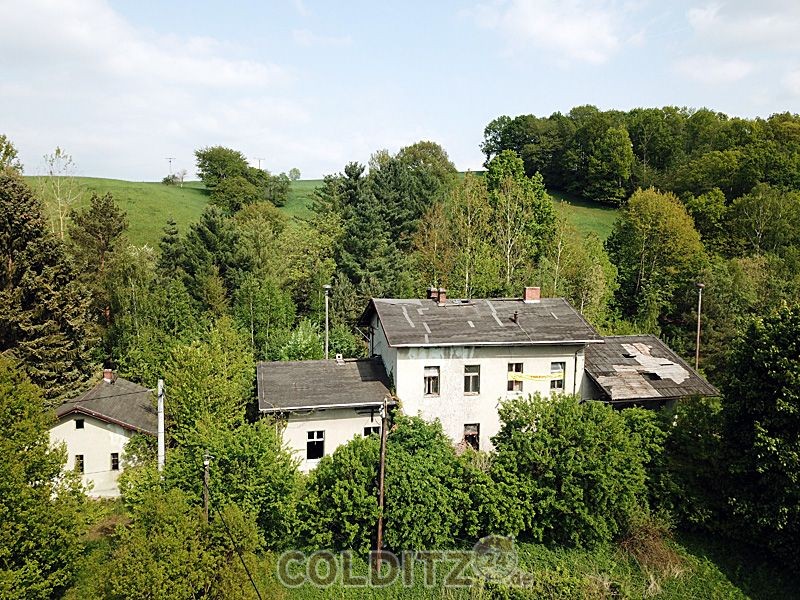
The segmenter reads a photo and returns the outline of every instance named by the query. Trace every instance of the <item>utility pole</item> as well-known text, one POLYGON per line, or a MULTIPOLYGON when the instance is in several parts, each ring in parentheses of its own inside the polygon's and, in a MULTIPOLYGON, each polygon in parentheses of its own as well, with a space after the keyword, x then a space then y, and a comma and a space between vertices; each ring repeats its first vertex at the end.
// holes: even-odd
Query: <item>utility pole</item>
POLYGON ((158 417, 157 424, 157 431, 158 453, 157 458, 158 472, 163 471, 165 463, 165 436, 164 413, 164 379, 158 379, 157 398, 157 413, 158 417))
POLYGON ((165 160, 168 160, 169 164, 169 175, 172 175, 173 171, 172 170, 172 161, 175 160, 175 157, 165 157, 165 160))
POLYGON ((324 284, 323 287, 325 294, 325 359, 327 360, 329 357, 329 301, 330 291, 332 286, 329 284, 324 284))
POLYGON ((383 405, 381 411, 381 434, 380 455, 379 478, 379 497, 378 501, 379 507, 379 514, 377 526, 377 537, 376 560, 373 566, 376 570, 380 570, 383 539, 383 522, 385 471, 385 463, 387 436, 388 409, 387 400, 384 396, 383 405))
POLYGON ((261 161, 263 160, 267 160, 264 158, 254 158, 258 163, 258 169, 261 170, 261 161))
POLYGON ((696 344, 695 370, 698 370, 699 366, 700 346, 701 324, 702 296, 705 285, 704 283, 698 282, 696 285, 698 289, 698 302, 697 321, 696 344))
POLYGON ((204 459, 203 463, 204 467, 203 490, 204 514, 205 523, 208 523, 209 519, 209 468, 211 455, 207 454, 204 454, 204 459))

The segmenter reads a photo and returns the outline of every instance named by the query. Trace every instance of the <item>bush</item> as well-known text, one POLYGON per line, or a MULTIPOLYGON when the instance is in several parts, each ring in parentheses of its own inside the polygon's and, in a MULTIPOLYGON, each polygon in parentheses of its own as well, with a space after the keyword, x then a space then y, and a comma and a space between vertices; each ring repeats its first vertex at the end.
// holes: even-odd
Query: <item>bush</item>
POLYGON ((578 546, 610 541, 621 532, 644 500, 646 492, 644 463, 646 458, 637 436, 632 435, 624 417, 607 405, 597 402, 582 403, 576 396, 554 396, 546 399, 538 395, 522 399, 514 399, 504 402, 499 409, 503 426, 493 441, 497 451, 492 470, 501 504, 495 532, 542 542, 578 546))

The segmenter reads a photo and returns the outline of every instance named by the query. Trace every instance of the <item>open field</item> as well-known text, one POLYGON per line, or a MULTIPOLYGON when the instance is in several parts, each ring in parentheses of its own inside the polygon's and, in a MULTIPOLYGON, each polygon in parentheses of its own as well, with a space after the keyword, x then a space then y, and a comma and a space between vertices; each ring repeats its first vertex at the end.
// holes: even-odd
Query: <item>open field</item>
MULTIPOLYGON (((201 183, 197 181, 187 182, 183 188, 165 185, 155 182, 134 182, 112 179, 79 177, 74 179, 82 195, 77 207, 85 205, 93 191, 99 194, 110 192, 119 206, 127 213, 130 225, 128 235, 131 242, 137 245, 147 244, 156 248, 164 226, 169 218, 174 218, 182 232, 187 230, 189 223, 196 222, 208 202, 208 197, 201 183)), ((594 232, 602 239, 608 237, 617 214, 617 209, 600 204, 578 199, 556 192, 552 192, 556 205, 566 211, 567 218, 584 236, 594 232)), ((300 180, 293 182, 286 205, 281 209, 289 216, 296 218, 307 218, 311 216, 310 206, 314 189, 321 185, 322 180, 300 180)), ((51 197, 43 193, 51 223, 56 224, 56 208, 51 197)), ((42 177, 28 177, 29 184, 37 191, 42 189, 42 177)))

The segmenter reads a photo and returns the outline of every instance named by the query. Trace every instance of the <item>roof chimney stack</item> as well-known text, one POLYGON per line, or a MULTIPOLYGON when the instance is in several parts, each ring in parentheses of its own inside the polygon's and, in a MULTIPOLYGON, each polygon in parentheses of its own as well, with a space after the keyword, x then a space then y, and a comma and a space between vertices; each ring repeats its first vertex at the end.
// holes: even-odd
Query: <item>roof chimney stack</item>
POLYGON ((436 287, 430 286, 427 289, 427 299, 436 299, 438 296, 438 290, 436 287))
POLYGON ((524 291, 524 295, 523 299, 524 303, 536 303, 540 301, 540 287, 525 287, 524 291))
POLYGON ((103 372, 103 381, 106 383, 112 383, 113 381, 113 370, 108 368, 105 368, 103 372))
POLYGON ((446 296, 447 290, 444 288, 439 288, 438 291, 438 305, 441 306, 445 305, 447 298, 447 294, 446 296))

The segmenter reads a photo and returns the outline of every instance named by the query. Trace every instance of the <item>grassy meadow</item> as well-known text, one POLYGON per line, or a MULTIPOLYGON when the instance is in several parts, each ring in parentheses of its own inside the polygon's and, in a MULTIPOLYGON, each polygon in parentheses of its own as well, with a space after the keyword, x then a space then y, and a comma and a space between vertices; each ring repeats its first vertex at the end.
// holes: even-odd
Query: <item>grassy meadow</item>
MULTIPOLYGON (((130 225, 128 236, 132 244, 157 247, 164 226, 169 218, 173 218, 181 231, 185 231, 191 223, 197 221, 208 202, 208 196, 201 182, 195 181, 185 183, 183 187, 169 186, 156 182, 135 182, 112 179, 78 177, 73 180, 80 193, 80 198, 75 205, 76 209, 85 206, 93 191, 101 195, 110 192, 121 209, 127 213, 130 225)), ((602 204, 575 198, 556 192, 551 192, 557 207, 565 213, 569 221, 584 235, 595 233, 602 239, 607 238, 617 214, 617 209, 602 204)), ((293 182, 286 204, 282 209, 289 217, 302 219, 310 217, 313 192, 323 181, 318 180, 301 180, 293 182)), ((52 197, 45 190, 43 177, 27 177, 28 182, 44 199, 49 219, 54 229, 58 229, 57 210, 52 197)))

